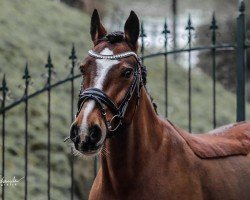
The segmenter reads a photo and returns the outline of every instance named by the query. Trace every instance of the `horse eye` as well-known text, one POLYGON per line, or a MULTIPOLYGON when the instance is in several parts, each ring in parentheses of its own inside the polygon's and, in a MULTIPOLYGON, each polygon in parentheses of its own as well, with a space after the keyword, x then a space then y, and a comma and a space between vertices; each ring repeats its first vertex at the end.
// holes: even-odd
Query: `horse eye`
POLYGON ((131 74, 132 76, 133 69, 131 68, 129 68, 125 70, 122 74, 122 76, 126 78, 130 78, 131 74))

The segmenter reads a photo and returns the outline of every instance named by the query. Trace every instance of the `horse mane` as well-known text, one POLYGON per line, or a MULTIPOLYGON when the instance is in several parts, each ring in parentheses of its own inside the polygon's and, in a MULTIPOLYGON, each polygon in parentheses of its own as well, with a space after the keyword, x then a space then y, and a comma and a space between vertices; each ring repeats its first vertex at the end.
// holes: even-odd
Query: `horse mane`
POLYGON ((151 102, 154 108, 156 114, 158 115, 157 109, 157 105, 154 101, 154 99, 150 93, 149 93, 146 85, 147 83, 147 70, 145 65, 144 64, 141 70, 142 72, 142 81, 148 95, 149 95, 150 99, 151 102))

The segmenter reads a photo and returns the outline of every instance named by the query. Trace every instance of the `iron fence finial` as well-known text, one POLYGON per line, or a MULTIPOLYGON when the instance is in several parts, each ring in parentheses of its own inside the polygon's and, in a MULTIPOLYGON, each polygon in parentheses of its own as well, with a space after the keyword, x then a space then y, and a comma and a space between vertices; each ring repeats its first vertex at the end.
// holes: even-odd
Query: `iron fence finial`
MULTIPOLYGON (((142 57, 144 56, 144 37, 147 37, 145 33, 143 21, 141 23, 141 30, 140 34, 141 40, 141 57, 142 57)), ((142 64, 144 63, 144 60, 145 59, 141 58, 142 64)))
POLYGON ((239 5, 239 12, 243 13, 245 10, 245 1, 244 0, 240 0, 239 5))
POLYGON ((5 74, 3 75, 2 86, 0 87, 0 91, 2 91, 3 95, 7 95, 5 94, 9 91, 8 90, 6 79, 6 75, 5 74))
POLYGON ((145 33, 143 20, 141 23, 141 30, 140 37, 147 37, 145 33))
POLYGON ((45 69, 46 67, 48 69, 48 73, 47 84, 51 85, 50 84, 52 75, 52 68, 54 68, 54 66, 53 66, 50 52, 48 53, 47 64, 45 65, 45 69))
POLYGON ((213 12, 211 24, 209 29, 211 30, 215 30, 218 29, 217 23, 215 15, 215 12, 213 12))
MULTIPOLYGON (((191 31, 194 31, 194 28, 192 24, 191 18, 191 14, 189 13, 187 25, 185 29, 186 30, 188 31, 188 44, 191 45, 192 35, 191 31)), ((191 46, 188 47, 191 48, 191 46)))
POLYGON ((164 26, 164 30, 163 28, 162 34, 165 34, 166 35, 170 33, 170 30, 168 29, 167 20, 165 17, 164 26))
POLYGON ((164 25, 163 28, 164 26, 162 33, 164 36, 164 44, 165 52, 167 49, 166 48, 167 46, 168 34, 170 34, 170 30, 168 29, 167 20, 165 17, 164 25))
POLYGON ((194 30, 194 28, 192 24, 191 18, 191 14, 189 13, 187 25, 185 29, 188 30, 194 30))
POLYGON ((71 61, 71 73, 70 71, 72 78, 74 75, 74 70, 76 62, 77 56, 76 57, 76 52, 75 47, 73 42, 72 46, 71 53, 69 57, 69 58, 71 61))
POLYGON ((70 60, 76 60, 77 58, 75 48, 74 42, 72 45, 71 54, 69 57, 70 60))
POLYGON ((31 77, 29 73, 28 64, 28 62, 26 62, 26 64, 23 77, 21 77, 25 80, 26 86, 28 85, 31 77))
POLYGON ((47 64, 46 63, 45 68, 48 68, 48 70, 51 70, 53 67, 51 56, 50 52, 48 53, 47 64))

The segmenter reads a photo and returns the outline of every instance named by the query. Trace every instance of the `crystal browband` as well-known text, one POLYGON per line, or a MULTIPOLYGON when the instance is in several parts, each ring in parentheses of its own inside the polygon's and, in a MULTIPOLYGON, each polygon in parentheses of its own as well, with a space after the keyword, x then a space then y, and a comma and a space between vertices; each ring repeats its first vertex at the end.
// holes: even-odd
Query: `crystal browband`
POLYGON ((140 60, 135 52, 130 51, 118 54, 112 55, 103 55, 95 52, 91 50, 89 50, 88 53, 89 55, 98 59, 105 59, 114 60, 123 58, 133 56, 138 60, 140 60))

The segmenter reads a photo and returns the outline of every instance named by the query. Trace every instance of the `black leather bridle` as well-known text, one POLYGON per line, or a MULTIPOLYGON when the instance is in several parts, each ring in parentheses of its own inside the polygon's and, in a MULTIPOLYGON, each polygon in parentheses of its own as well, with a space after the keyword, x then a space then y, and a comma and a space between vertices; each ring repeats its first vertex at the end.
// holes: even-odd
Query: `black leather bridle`
POLYGON ((114 55, 102 55, 91 50, 87 53, 92 57, 99 59, 118 60, 124 58, 132 56, 136 59, 137 63, 136 68, 135 66, 133 76, 134 74, 133 80, 120 105, 116 105, 103 91, 97 88, 89 88, 85 90, 81 90, 79 96, 78 106, 78 110, 76 116, 77 117, 81 111, 82 108, 85 102, 90 99, 95 101, 99 109, 106 126, 107 130, 107 139, 115 135, 116 131, 122 126, 124 117, 130 101, 134 93, 136 92, 137 102, 136 107, 139 101, 141 86, 143 85, 142 76, 142 70, 143 66, 141 60, 136 53, 131 51, 118 54, 114 55), (114 116, 109 120, 107 119, 106 112, 104 106, 105 104, 114 116), (116 122, 116 125, 114 126, 111 125, 116 122))

